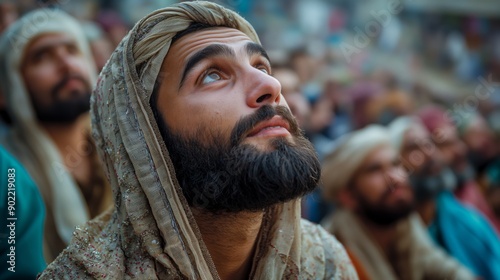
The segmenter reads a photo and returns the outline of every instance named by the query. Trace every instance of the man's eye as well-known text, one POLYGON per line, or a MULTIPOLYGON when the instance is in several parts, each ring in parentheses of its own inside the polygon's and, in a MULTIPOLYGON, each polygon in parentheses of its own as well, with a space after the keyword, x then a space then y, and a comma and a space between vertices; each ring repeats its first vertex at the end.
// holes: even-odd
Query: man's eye
POLYGON ((33 61, 36 63, 40 62, 49 58, 49 56, 48 52, 39 52, 41 53, 37 53, 33 58, 33 61))
POLYGON ((221 76, 216 72, 213 72, 209 73, 203 78, 202 83, 203 84, 208 84, 217 81, 221 79, 221 76))
POLYGON ((257 69, 263 72, 264 72, 264 73, 269 75, 270 74, 267 68, 268 67, 262 66, 264 65, 260 65, 256 67, 257 69))
POLYGON ((75 45, 69 45, 67 48, 68 53, 73 54, 75 54, 79 52, 79 50, 77 46, 75 45))

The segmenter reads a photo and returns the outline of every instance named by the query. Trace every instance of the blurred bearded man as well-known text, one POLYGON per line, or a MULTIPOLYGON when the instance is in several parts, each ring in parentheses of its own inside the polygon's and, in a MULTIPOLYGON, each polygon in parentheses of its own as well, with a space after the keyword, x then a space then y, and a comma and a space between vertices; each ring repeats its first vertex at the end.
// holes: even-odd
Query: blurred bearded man
MULTIPOLYGON (((450 168, 455 176, 456 182, 453 187, 453 191, 455 195, 461 202, 478 210, 493 224, 497 233, 500 233, 500 223, 480 189, 479 185, 475 182, 476 174, 474 169, 468 158, 468 148, 464 142, 460 139, 458 130, 451 118, 442 108, 435 106, 429 106, 421 109, 417 114, 424 126, 428 131, 433 142, 438 149, 445 165, 450 168)), ((475 135, 479 138, 479 134, 475 135)))
POLYGON ((320 166, 311 144, 303 137, 280 91, 280 84, 271 75, 270 62, 252 27, 236 13, 210 2, 197 1, 183 3, 156 11, 139 21, 118 47, 101 73, 91 104, 93 132, 115 193, 116 209, 88 223, 84 229, 76 231, 72 244, 47 269, 40 279, 62 278, 165 279, 358 279, 342 246, 330 235, 318 226, 300 219, 300 197, 314 189, 320 177, 320 166))
POLYGON ((335 148, 325 159, 322 172, 324 195, 331 201, 337 202, 340 209, 334 211, 332 215, 326 218, 322 224, 344 244, 355 265, 359 275, 366 275, 364 279, 388 280, 399 279, 474 279, 468 270, 433 245, 419 216, 413 213, 414 205, 414 195, 407 181, 407 175, 390 140, 388 130, 378 125, 373 125, 346 135, 340 138, 335 148))
POLYGON ((500 272, 498 264, 500 260, 500 242, 493 228, 483 216, 478 212, 461 204, 453 195, 451 191, 455 185, 455 177, 445 164, 440 149, 434 145, 429 133, 417 117, 402 117, 393 121, 389 127, 392 140, 410 174, 410 182, 416 194, 417 211, 427 226, 434 242, 467 267, 476 275, 484 279, 496 279, 500 272))
POLYGON ((90 96, 95 76, 92 60, 86 41, 77 21, 61 11, 46 9, 42 9, 30 13, 21 18, 7 29, 0 42, 0 77, 1 91, 5 94, 8 110, 13 122, 11 131, 1 142, 25 167, 38 186, 43 197, 47 212, 45 224, 44 245, 46 262, 52 261, 69 243, 76 225, 81 225, 110 207, 112 202, 111 189, 106 183, 99 160, 90 136, 90 122, 88 115, 90 104, 90 96))

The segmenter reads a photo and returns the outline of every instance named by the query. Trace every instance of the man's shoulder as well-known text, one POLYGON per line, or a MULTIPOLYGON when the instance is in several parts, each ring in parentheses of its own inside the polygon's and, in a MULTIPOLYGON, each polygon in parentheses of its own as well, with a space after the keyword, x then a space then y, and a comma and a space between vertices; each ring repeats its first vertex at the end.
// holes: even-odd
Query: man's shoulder
POLYGON ((316 240, 321 240, 325 239, 327 242, 331 242, 338 243, 338 242, 334 236, 329 233, 321 226, 317 224, 311 222, 305 219, 301 219, 301 228, 302 234, 306 236, 306 239, 311 238, 318 239, 316 240))
MULTIPOLYGON (((301 259, 303 272, 319 265, 324 265, 325 269, 324 279, 357 279, 357 277, 351 262, 344 248, 336 238, 319 225, 312 223, 309 221, 302 219, 301 222, 302 244, 302 255, 301 259)), ((317 275, 313 273, 312 275, 317 275)))
POLYGON ((322 246, 326 253, 335 255, 341 251, 345 250, 338 240, 333 235, 328 232, 321 226, 304 219, 301 220, 302 242, 303 246, 313 247, 316 246, 322 246))

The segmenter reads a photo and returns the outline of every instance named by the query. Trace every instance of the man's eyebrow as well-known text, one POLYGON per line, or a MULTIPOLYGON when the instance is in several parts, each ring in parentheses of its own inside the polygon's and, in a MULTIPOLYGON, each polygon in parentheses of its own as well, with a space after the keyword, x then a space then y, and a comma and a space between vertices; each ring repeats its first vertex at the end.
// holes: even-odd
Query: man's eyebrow
POLYGON ((49 51, 59 46, 77 46, 76 42, 72 40, 61 40, 57 41, 51 42, 36 47, 31 50, 29 56, 26 58, 30 59, 49 51))
POLYGON ((217 56, 222 56, 237 57, 232 49, 225 45, 219 44, 213 44, 208 46, 197 52, 189 58, 183 71, 179 85, 179 88, 181 88, 184 82, 186 77, 189 73, 197 64, 206 59, 217 56))
POLYGON ((267 53, 264 48, 260 45, 256 43, 252 42, 250 42, 245 45, 246 53, 250 56, 257 54, 260 55, 264 57, 268 60, 269 63, 271 63, 270 59, 267 53))
POLYGON ((380 168, 381 166, 380 162, 372 162, 366 165, 362 168, 361 169, 362 172, 369 172, 380 168))

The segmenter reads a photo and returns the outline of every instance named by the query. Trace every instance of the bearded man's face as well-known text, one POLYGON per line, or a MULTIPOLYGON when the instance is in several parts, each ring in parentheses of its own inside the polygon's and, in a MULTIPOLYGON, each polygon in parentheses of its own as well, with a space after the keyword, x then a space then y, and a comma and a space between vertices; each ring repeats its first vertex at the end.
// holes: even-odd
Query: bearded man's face
POLYGON ((224 27, 206 29, 185 35, 173 43, 164 61, 159 78, 160 85, 156 102, 157 114, 156 118, 185 197, 191 206, 202 208, 215 212, 260 211, 269 206, 299 197, 314 189, 320 177, 320 164, 310 142, 305 139, 280 92, 281 87, 278 81, 271 76, 270 62, 264 49, 238 30, 224 27))
POLYGON ((72 123, 80 116, 88 112, 90 107, 91 84, 90 79, 90 66, 75 40, 71 35, 63 33, 51 33, 41 35, 33 39, 26 47, 21 65, 21 70, 25 85, 31 99, 34 111, 39 122, 46 123, 72 123))

